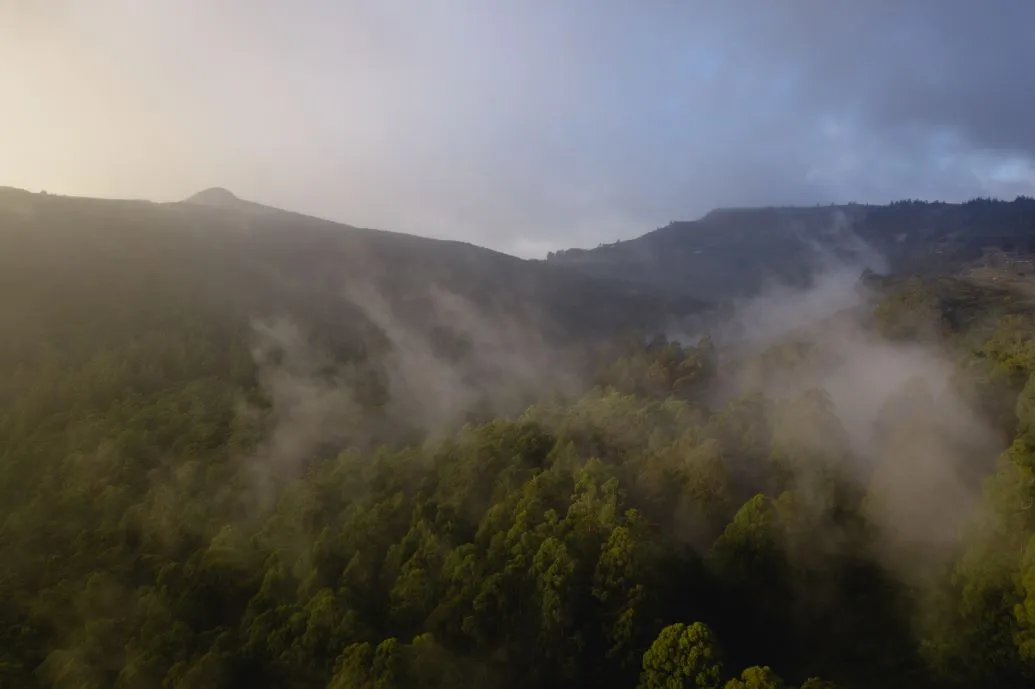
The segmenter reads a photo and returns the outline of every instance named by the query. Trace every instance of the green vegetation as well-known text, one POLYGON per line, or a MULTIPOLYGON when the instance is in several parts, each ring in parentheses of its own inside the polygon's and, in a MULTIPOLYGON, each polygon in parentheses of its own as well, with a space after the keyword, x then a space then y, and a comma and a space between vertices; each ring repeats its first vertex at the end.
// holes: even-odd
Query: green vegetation
MULTIPOLYGON (((530 379, 516 360, 492 369, 476 355, 487 346, 499 360, 517 355, 486 335, 489 326, 423 329, 416 314, 392 318, 302 278, 328 247, 268 247, 277 237, 251 228, 234 239, 235 216, 201 209, 20 196, 10 193, 0 234, 0 302, 5 334, 0 349, 0 687, 472 687, 943 688, 1031 686, 1035 673, 1035 316, 1021 295, 964 279, 870 280, 874 296, 822 323, 746 349, 705 337, 688 344, 616 335, 639 322, 593 330, 594 349, 578 350, 577 385, 542 386, 510 399, 459 374, 496 375, 504 388, 559 379, 572 360, 533 358, 544 374, 530 379), (429 388, 396 379, 442 370, 429 388), (431 414, 459 399, 458 416, 431 414), (289 315, 290 327, 252 318, 289 315), (176 219, 202 212, 207 226, 176 219), (945 368, 946 389, 931 386, 945 368)), ((385 300, 397 307, 412 295, 399 285, 385 300)), ((515 328, 503 338, 531 342, 515 328)))

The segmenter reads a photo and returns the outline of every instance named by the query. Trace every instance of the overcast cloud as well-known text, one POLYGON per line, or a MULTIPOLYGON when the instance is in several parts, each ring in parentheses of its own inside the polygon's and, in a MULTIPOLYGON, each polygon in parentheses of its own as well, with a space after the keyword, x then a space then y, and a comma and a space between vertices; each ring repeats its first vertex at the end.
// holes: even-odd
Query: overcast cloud
POLYGON ((717 206, 885 201, 907 197, 950 200, 1035 193, 1035 1, 756 0, 717 2, 642 0, 0 0, 0 184, 72 194, 174 200, 209 186, 225 186, 244 198, 354 224, 460 239, 523 255, 632 237, 676 219, 692 219, 717 206))

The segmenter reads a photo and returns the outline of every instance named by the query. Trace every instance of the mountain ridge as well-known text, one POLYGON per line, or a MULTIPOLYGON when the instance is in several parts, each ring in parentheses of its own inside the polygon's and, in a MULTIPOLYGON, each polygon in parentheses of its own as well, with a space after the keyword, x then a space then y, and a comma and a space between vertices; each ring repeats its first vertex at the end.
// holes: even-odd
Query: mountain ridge
POLYGON ((707 299, 743 298, 759 292, 772 282, 804 286, 833 259, 872 269, 877 262, 894 273, 929 273, 957 269, 994 249, 1035 254, 1035 200, 1020 196, 1012 202, 981 199, 961 203, 901 201, 885 205, 848 204, 833 206, 715 209, 696 221, 676 221, 635 238, 589 249, 571 249, 550 253, 546 260, 591 274, 620 277, 643 285, 661 287, 707 299))
MULTIPOLYGON (((989 250, 1035 254, 1035 200, 1023 196, 1011 201, 977 199, 963 203, 900 201, 885 205, 861 204, 716 208, 694 221, 676 221, 636 237, 590 249, 572 248, 549 253, 545 259, 526 259, 468 242, 432 238, 396 231, 363 228, 244 200, 224 187, 208 187, 178 202, 164 203, 95 199, 25 192, 11 188, 0 190, 0 202, 24 216, 36 200, 77 205, 81 212, 109 212, 117 216, 132 203, 140 215, 144 208, 174 208, 192 226, 220 227, 254 248, 256 241, 282 253, 281 259, 295 257, 297 274, 306 272, 300 264, 310 259, 327 270, 327 258, 334 255, 353 271, 364 272, 398 271, 402 280, 415 264, 433 265, 437 275, 449 282, 449 273, 475 271, 482 282, 504 292, 516 272, 529 284, 541 278, 579 283, 581 291, 599 289, 606 293, 660 301, 688 299, 705 303, 750 297, 775 284, 806 286, 818 274, 834 263, 883 272, 913 274, 955 271, 980 259, 989 250)), ((529 297, 529 285, 513 290, 514 301, 529 297)), ((417 290, 419 280, 409 282, 417 290)))
POLYGON ((340 300, 346 286, 369 286, 415 318, 426 317, 419 306, 432 286, 464 297, 484 313, 529 318, 553 333, 586 327, 595 332, 610 332, 616 328, 661 328, 670 314, 701 310, 705 303, 682 295, 672 295, 521 258, 465 242, 429 238, 398 232, 361 228, 246 201, 228 192, 205 190, 186 202, 159 203, 85 198, 0 190, 0 249, 12 260, 21 253, 23 268, 11 268, 18 275, 30 266, 25 260, 62 261, 82 272, 100 272, 94 278, 80 277, 89 284, 148 264, 156 275, 176 276, 178 290, 190 285, 221 299, 236 300, 258 311, 269 311, 291 291, 322 294, 321 299, 340 300))

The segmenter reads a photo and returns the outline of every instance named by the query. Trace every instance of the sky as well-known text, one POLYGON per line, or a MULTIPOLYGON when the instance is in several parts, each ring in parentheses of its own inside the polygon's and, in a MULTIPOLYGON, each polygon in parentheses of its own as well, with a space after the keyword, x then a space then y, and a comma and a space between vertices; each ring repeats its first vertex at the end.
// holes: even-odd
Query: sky
POLYGON ((207 187, 224 186, 243 198, 356 225, 466 241, 524 256, 634 237, 678 219, 695 219, 715 207, 889 201, 906 197, 958 201, 979 196, 1035 195, 1035 3, 1028 0, 781 0, 161 0, 0 0, 0 185, 76 195, 175 201, 207 187))

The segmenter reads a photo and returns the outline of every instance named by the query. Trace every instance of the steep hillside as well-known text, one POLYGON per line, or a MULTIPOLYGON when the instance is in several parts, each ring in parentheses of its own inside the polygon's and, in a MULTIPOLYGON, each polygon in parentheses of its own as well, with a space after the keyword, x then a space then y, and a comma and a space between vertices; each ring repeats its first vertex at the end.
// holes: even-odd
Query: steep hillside
MULTIPOLYGON (((338 301, 348 290, 373 289, 399 309, 424 296, 432 286, 452 293, 495 316, 528 318, 558 337, 605 333, 630 327, 656 327, 669 317, 692 313, 706 305, 693 299, 667 297, 662 293, 612 280, 592 279, 557 266, 546 266, 460 242, 436 240, 394 232, 356 228, 241 200, 227 190, 209 189, 181 203, 164 204, 34 195, 13 189, 0 193, 1 242, 10 243, 3 255, 17 264, 16 272, 33 273, 33 260, 67 261, 68 277, 89 281, 90 272, 105 273, 108 281, 143 273, 156 280, 175 279, 182 289, 202 289, 213 298, 229 300, 243 307, 277 305, 290 295, 324 293, 338 301)), ((425 308, 411 308, 414 315, 426 314, 425 308)))
MULTIPOLYGON (((21 238, 22 261, 5 260, 5 321, 0 393, 0 687, 376 687, 406 689, 688 686, 685 656, 708 688, 956 689, 1032 686, 1035 589, 1035 475, 1035 320, 1021 293, 958 278, 874 279, 844 308, 738 355, 735 347, 632 338, 594 371, 596 389, 410 443, 405 424, 454 405, 463 388, 441 359, 424 356, 405 319, 384 319, 359 295, 342 306, 307 281, 296 295, 260 279, 277 251, 194 253, 186 249, 212 246, 203 234, 164 243, 128 232, 103 242, 65 228, 62 245, 21 238), (408 376, 408 391, 395 386, 384 418, 358 376, 333 357, 348 358, 350 309, 404 356, 380 371, 408 376), (270 309, 322 330, 303 343, 294 327, 243 320, 259 300, 278 297, 270 309)), ((525 369, 498 340, 488 342, 509 389, 526 384, 525 369)), ((117 217, 151 217, 154 207, 126 205, 117 217)), ((542 361, 525 348, 524 364, 542 361)))
MULTIPOLYGON (((251 204, 219 190, 174 205, 64 198, 0 189, 0 687, 152 688, 239 687, 527 688, 664 686, 937 689, 1032 686, 1035 679, 1035 285, 1015 261, 994 261, 968 276, 883 276, 830 272, 807 291, 772 291, 738 307, 697 343, 611 336, 626 328, 669 324, 683 303, 551 263, 528 262, 463 244, 353 228, 251 204)), ((858 245, 829 236, 818 253, 858 253, 858 245)), ((954 257, 969 250, 958 235, 941 241, 954 257)), ((783 265, 808 258, 792 246, 783 265)), ((740 251, 761 266, 758 245, 740 251)))
MULTIPOLYGON (((215 344, 247 362, 257 342, 275 339, 283 350, 285 333, 296 333, 313 358, 325 357, 335 375, 361 376, 364 403, 395 397, 440 420, 455 420, 464 409, 478 407, 485 395, 518 404, 569 368, 564 353, 575 343, 591 343, 630 329, 658 329, 677 318, 698 313, 704 305, 693 299, 671 299, 614 281, 587 276, 563 267, 527 261, 467 244, 351 227, 242 201, 225 190, 209 190, 182 203, 162 204, 66 197, 0 189, 0 323, 6 336, 0 344, 0 367, 23 370, 29 378, 38 365, 55 370, 80 367, 100 356, 124 357, 128 349, 170 333, 215 344), (360 364, 370 369, 361 375, 353 370, 360 364)), ((0 384, 0 398, 17 396, 21 388, 11 378, 0 384)))
POLYGON ((955 270, 981 257, 983 250, 993 248, 1026 253, 1035 251, 1035 199, 1019 198, 1012 202, 979 200, 958 204, 903 201, 886 206, 851 205, 801 208, 719 209, 694 222, 676 222, 635 239, 587 250, 573 249, 551 254, 547 263, 575 267, 590 275, 607 275, 709 299, 750 296, 772 282, 804 285, 831 259, 852 259, 861 267, 888 268, 894 273, 928 274, 955 270))

